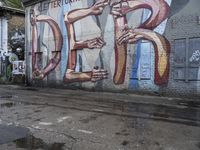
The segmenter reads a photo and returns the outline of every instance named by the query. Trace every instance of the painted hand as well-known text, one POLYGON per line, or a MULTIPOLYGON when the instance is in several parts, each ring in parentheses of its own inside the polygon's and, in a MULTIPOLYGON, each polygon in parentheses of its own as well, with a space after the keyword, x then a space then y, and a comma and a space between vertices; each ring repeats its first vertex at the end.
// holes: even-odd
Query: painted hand
POLYGON ((92 15, 100 15, 102 13, 105 6, 108 5, 108 0, 99 0, 91 7, 92 15))
POLYGON ((44 73, 43 75, 42 71, 38 70, 35 70, 32 74, 33 77, 31 78, 36 79, 43 79, 44 77, 44 73))
POLYGON ((128 12, 130 8, 128 2, 127 1, 115 0, 111 0, 110 5, 111 9, 111 13, 114 17, 115 18, 123 16, 127 13, 125 12, 128 12))
POLYGON ((108 72, 106 71, 108 70, 101 69, 100 70, 98 66, 94 67, 94 69, 92 71, 91 80, 92 82, 96 82, 100 80, 107 79, 108 72))
POLYGON ((87 42, 87 46, 89 49, 100 48, 101 48, 106 44, 102 37, 100 37, 93 39, 85 41, 87 42))
POLYGON ((117 39, 117 43, 121 45, 121 44, 125 43, 132 44, 136 42, 140 39, 143 38, 143 35, 139 34, 133 29, 127 29, 127 25, 126 25, 124 30, 121 36, 117 39))

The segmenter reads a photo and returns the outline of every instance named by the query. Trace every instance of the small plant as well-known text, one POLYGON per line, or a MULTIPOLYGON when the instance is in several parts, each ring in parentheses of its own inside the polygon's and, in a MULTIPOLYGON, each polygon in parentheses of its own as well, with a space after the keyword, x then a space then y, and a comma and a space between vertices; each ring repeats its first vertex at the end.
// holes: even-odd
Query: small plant
POLYGON ((5 5, 11 7, 21 9, 23 9, 23 5, 21 0, 0 0, 0 2, 4 3, 5 5))

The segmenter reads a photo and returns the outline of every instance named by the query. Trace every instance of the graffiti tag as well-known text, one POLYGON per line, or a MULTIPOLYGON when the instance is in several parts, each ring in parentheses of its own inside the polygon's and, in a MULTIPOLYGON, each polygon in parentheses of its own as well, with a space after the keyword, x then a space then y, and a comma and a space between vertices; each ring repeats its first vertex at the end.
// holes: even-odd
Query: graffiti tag
POLYGON ((200 59, 200 50, 196 50, 192 55, 189 60, 191 62, 198 62, 200 59))

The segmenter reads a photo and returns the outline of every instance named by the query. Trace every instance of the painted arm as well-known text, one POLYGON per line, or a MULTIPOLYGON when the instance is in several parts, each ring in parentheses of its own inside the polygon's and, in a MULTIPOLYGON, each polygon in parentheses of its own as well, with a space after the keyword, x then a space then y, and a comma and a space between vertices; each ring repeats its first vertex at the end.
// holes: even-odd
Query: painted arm
POLYGON ((116 5, 117 1, 116 1, 110 4, 113 5, 113 9, 114 8, 112 13, 113 13, 120 16, 125 15, 129 12, 132 11, 139 9, 148 9, 151 11, 151 15, 150 16, 144 23, 139 26, 139 28, 153 29, 156 27, 163 21, 167 18, 169 11, 170 8, 168 4, 163 0, 126 0, 122 2, 121 3, 122 7, 121 5, 120 7, 116 5))
POLYGON ((46 75, 47 75, 53 70, 54 70, 60 61, 61 59, 61 48, 62 50, 63 40, 62 35, 58 25, 51 17, 44 15, 40 15, 35 18, 35 24, 33 24, 32 34, 33 38, 33 42, 32 46, 33 54, 32 58, 33 64, 33 78, 43 79, 46 75), (37 33, 36 22, 45 22, 49 25, 52 30, 54 39, 55 47, 53 51, 54 52, 53 56, 50 60, 46 67, 40 70, 38 66, 37 55, 38 47, 37 40, 37 33))
POLYGON ((70 47, 70 51, 83 50, 85 48, 93 49, 96 48, 102 48, 105 44, 105 42, 104 42, 102 37, 98 37, 96 38, 83 41, 77 41, 75 36, 75 32, 73 24, 69 23, 70 22, 65 22, 67 29, 69 33, 68 36, 70 47))
POLYGON ((91 39, 84 41, 76 41, 74 28, 73 23, 84 18, 90 15, 100 15, 103 11, 104 7, 108 4, 108 0, 100 0, 96 2, 92 7, 83 9, 79 9, 73 10, 65 14, 65 22, 67 29, 69 32, 68 38, 70 39, 70 50, 80 50, 86 48, 92 49, 97 48, 102 48, 105 44, 105 43, 102 38, 103 37, 99 37, 97 38, 91 39))
POLYGON ((119 37, 117 41, 118 41, 119 44, 126 43, 127 43, 131 44, 136 42, 141 39, 145 39, 151 41, 154 46, 155 52, 155 82, 157 85, 161 85, 166 83, 169 75, 169 63, 170 45, 168 41, 168 40, 161 35, 153 31, 146 29, 130 29, 126 31, 125 30, 121 37, 119 37))
POLYGON ((121 27, 128 23, 127 22, 125 15, 121 17, 114 17, 115 34, 115 48, 114 46, 115 52, 115 72, 113 78, 113 82, 116 84, 120 84, 124 83, 125 76, 126 70, 127 51, 127 45, 126 43, 122 43, 122 44, 117 43, 117 39, 119 38, 122 33, 121 27))
POLYGON ((96 82, 103 79, 106 79, 108 74, 106 70, 97 69, 99 68, 97 67, 95 68, 91 71, 85 72, 75 72, 74 70, 68 69, 67 70, 67 71, 64 78, 64 82, 66 83, 81 82, 85 82, 89 81, 96 82))
POLYGON ((38 46, 38 36, 37 29, 36 20, 34 12, 33 12, 31 21, 32 29, 32 72, 35 72, 33 71, 38 70, 38 63, 36 59, 37 58, 36 54, 37 56, 38 46))
POLYGON ((95 67, 92 71, 86 72, 75 72, 76 64, 76 60, 77 50, 82 50, 85 48, 93 49, 96 48, 102 48, 105 44, 105 43, 101 37, 99 37, 92 39, 84 41, 76 41, 76 39, 74 27, 73 23, 85 17, 86 17, 90 15, 100 15, 102 12, 104 7, 108 4, 107 0, 98 0, 91 8, 81 9, 77 9, 65 14, 65 21, 66 27, 68 31, 68 39, 69 45, 68 64, 66 73, 64 77, 64 83, 81 82, 91 81, 94 82, 107 78, 107 71, 105 70, 98 69, 98 67, 95 67))
POLYGON ((71 23, 73 23, 86 17, 92 15, 100 15, 103 11, 104 7, 108 4, 108 0, 98 0, 92 7, 83 9, 76 9, 69 12, 65 14, 65 21, 71 23))
POLYGON ((121 14, 120 9, 121 9, 123 4, 125 3, 120 0, 111 0, 110 3, 111 9, 111 13, 113 16, 114 21, 114 25, 115 35, 114 34, 115 42, 115 48, 114 46, 115 52, 115 70, 114 74, 113 79, 114 84, 118 85, 119 84, 123 84, 125 79, 126 70, 127 52, 127 45, 126 43, 122 43, 122 44, 117 43, 117 40, 121 35, 123 31, 124 30, 122 30, 125 25, 126 23, 127 25, 127 20, 125 14, 121 14))

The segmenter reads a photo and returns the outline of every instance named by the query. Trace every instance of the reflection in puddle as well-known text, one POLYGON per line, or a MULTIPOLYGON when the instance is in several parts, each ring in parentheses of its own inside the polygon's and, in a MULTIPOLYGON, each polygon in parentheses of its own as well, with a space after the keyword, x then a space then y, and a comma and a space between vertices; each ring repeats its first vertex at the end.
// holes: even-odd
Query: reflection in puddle
POLYGON ((17 148, 21 148, 31 150, 39 149, 46 150, 64 150, 65 144, 66 143, 46 143, 41 139, 34 137, 28 128, 12 125, 0 125, 0 145, 4 144, 8 144, 12 142, 14 142, 17 148))
POLYGON ((63 150, 65 143, 58 143, 48 144, 46 143, 41 139, 33 137, 35 136, 29 135, 27 137, 15 140, 14 143, 15 143, 17 148, 21 148, 33 150, 36 149, 52 150, 63 150))

